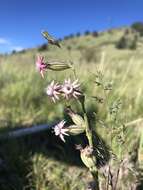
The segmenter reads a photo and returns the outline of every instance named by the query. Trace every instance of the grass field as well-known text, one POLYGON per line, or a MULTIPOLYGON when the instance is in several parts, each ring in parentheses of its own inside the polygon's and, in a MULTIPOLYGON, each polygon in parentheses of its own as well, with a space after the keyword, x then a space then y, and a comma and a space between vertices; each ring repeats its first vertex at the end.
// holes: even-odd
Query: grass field
MULTIPOLYGON (((48 50, 40 51, 36 48, 27 50, 24 52, 15 53, 10 55, 0 55, 0 124, 1 134, 14 128, 25 127, 30 127, 35 124, 50 123, 62 119, 64 115, 63 108, 63 102, 53 105, 46 96, 45 89, 48 84, 52 79, 62 81, 67 77, 74 77, 72 70, 58 72, 48 71, 45 76, 45 80, 42 80, 35 68, 35 64, 36 56, 40 54, 45 56, 47 61, 58 60, 67 62, 72 61, 76 70, 76 73, 81 83, 81 87, 87 92, 87 107, 89 111, 95 110, 102 120, 108 121, 108 115, 105 106, 98 104, 92 96, 103 96, 103 92, 95 85, 95 75, 98 70, 102 71, 104 80, 113 84, 113 90, 108 93, 108 100, 109 104, 115 100, 120 99, 122 103, 120 114, 122 123, 126 123, 143 117, 143 63, 143 45, 141 36, 138 41, 136 50, 122 49, 115 48, 117 42, 123 34, 126 29, 123 28, 99 33, 98 38, 91 35, 70 38, 61 42, 62 49, 49 46, 48 50)), ((78 153, 74 149, 74 144, 79 141, 77 138, 69 139, 67 145, 63 144, 60 140, 56 138, 50 132, 46 132, 15 140, 8 140, 0 142, 0 190, 18 190, 22 189, 39 190, 77 190, 85 189, 86 181, 90 179, 90 175, 81 163, 78 153), (72 147, 68 152, 68 146, 72 147), (2 167, 1 163, 4 163, 2 167)), ((97 127, 104 139, 104 129, 100 130, 100 126, 97 127)), ((78 106, 74 107, 80 111, 78 106)), ((130 132, 134 134, 134 129, 130 132)))

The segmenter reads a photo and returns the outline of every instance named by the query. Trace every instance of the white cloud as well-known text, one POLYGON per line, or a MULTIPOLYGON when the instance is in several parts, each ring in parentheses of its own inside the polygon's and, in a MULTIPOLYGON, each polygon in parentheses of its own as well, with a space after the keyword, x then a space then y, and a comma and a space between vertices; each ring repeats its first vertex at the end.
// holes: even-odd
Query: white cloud
POLYGON ((20 45, 18 45, 14 43, 10 40, 6 38, 2 37, 0 37, 0 52, 4 52, 2 53, 8 52, 12 52, 14 50, 18 52, 19 51, 21 51, 25 48, 20 45))
POLYGON ((0 45, 9 45, 10 43, 10 41, 5 38, 0 37, 0 45))

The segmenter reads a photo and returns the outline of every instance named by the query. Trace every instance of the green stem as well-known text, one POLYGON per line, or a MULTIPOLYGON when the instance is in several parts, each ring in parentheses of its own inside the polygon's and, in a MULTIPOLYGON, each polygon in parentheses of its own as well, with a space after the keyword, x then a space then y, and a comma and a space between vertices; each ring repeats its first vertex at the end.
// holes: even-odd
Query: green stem
MULTIPOLYGON (((91 127, 90 127, 88 119, 87 114, 85 107, 84 101, 81 101, 82 109, 84 114, 84 118, 86 129, 86 136, 88 140, 89 145, 92 149, 93 147, 94 144, 93 143, 93 136, 91 127)), ((96 170, 90 169, 90 171, 94 180, 95 184, 96 182, 96 186, 95 190, 99 190, 99 186, 98 171, 96 167, 96 170)))
POLYGON ((83 97, 83 101, 80 102, 81 104, 84 115, 84 118, 86 130, 86 134, 90 147, 93 147, 93 140, 92 133, 92 129, 91 129, 89 124, 87 115, 84 102, 84 98, 83 97))
POLYGON ((88 114, 84 113, 84 118, 86 129, 86 134, 90 147, 93 147, 93 143, 92 134, 92 130, 90 128, 88 120, 87 115, 88 114))

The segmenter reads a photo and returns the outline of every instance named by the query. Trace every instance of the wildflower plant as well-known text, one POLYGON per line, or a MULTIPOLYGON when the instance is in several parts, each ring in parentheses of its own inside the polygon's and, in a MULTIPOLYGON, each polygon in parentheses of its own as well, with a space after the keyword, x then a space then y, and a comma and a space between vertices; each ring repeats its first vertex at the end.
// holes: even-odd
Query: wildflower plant
MULTIPOLYGON (((119 177, 123 163, 122 151, 126 150, 120 146, 124 145, 125 137, 124 138, 125 129, 123 124, 120 120, 118 116, 119 111, 121 106, 121 100, 115 100, 114 102, 110 102, 108 98, 113 85, 112 81, 104 81, 104 77, 102 72, 98 70, 94 77, 94 84, 103 91, 103 96, 97 95, 92 97, 97 103, 103 105, 107 113, 107 123, 102 120, 99 116, 95 114, 96 123, 102 126, 107 126, 107 137, 109 133, 109 142, 106 147, 104 143, 96 133, 93 126, 87 113, 86 101, 86 97, 85 93, 82 88, 80 81, 77 77, 75 79, 75 71, 73 67, 74 66, 67 62, 45 62, 43 56, 38 56, 36 62, 36 66, 43 79, 45 73, 49 70, 58 71, 62 71, 68 69, 72 69, 74 72, 74 80, 70 77, 61 82, 54 80, 47 86, 45 90, 47 95, 54 104, 62 99, 62 101, 64 100, 66 104, 65 111, 71 119, 73 123, 69 125, 67 121, 63 117, 53 128, 55 135, 59 137, 66 144, 66 138, 73 135, 78 135, 82 133, 86 135, 87 141, 86 146, 82 147, 82 145, 76 145, 76 149, 80 151, 80 155, 81 159, 84 164, 89 170, 93 178, 93 182, 88 184, 88 189, 95 190, 103 189, 108 190, 108 189, 115 190, 117 189, 119 177), (79 104, 81 109, 82 115, 75 112, 69 102, 72 98, 76 104, 79 104), (120 157, 113 152, 113 144, 115 140, 119 142, 119 147, 120 157), (115 159, 118 163, 117 170, 113 169, 113 162, 115 159)), ((42 34, 48 41, 51 45, 55 45, 60 48, 62 48, 58 41, 48 34, 48 32, 42 32, 42 34)))

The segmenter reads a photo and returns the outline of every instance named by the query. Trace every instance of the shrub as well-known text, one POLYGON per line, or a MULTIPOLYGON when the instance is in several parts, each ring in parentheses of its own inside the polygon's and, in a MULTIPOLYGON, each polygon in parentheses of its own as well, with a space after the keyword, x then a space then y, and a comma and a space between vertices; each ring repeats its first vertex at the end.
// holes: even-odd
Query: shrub
POLYGON ((97 31, 93 31, 92 34, 93 37, 98 37, 98 32, 97 31))
POLYGON ((26 49, 22 49, 21 51, 18 51, 18 53, 22 54, 26 52, 26 49))
POLYGON ((46 43, 44 44, 42 44, 42 45, 38 47, 38 51, 44 51, 48 49, 48 47, 46 43))
POLYGON ((69 37, 69 38, 73 38, 74 36, 74 34, 70 34, 69 37))
POLYGON ((78 37, 81 35, 80 32, 77 32, 76 35, 78 37))
POLYGON ((131 50, 136 49, 137 45, 138 36, 134 33, 132 31, 126 30, 124 34, 119 40, 116 45, 116 48, 121 49, 133 49, 131 50))
POLYGON ((140 36, 143 36, 143 22, 136 22, 132 24, 131 27, 133 29, 138 32, 139 32, 140 36))
POLYGON ((90 31, 86 30, 88 31, 84 31, 86 32, 83 34, 88 35, 90 34, 90 31))
POLYGON ((18 52, 16 50, 11 50, 13 51, 10 53, 15 54, 18 52))

